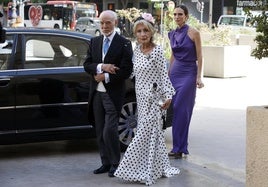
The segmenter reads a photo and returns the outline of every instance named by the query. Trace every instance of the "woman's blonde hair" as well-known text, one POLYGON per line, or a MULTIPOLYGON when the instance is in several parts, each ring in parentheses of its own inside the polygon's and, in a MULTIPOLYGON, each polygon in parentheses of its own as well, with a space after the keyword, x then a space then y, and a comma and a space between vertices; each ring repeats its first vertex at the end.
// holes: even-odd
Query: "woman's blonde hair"
POLYGON ((152 37, 151 42, 153 42, 153 37, 156 31, 154 27, 153 23, 150 22, 144 19, 140 19, 134 22, 133 31, 133 32, 136 37, 136 30, 138 25, 143 25, 148 28, 151 33, 152 33, 152 37))

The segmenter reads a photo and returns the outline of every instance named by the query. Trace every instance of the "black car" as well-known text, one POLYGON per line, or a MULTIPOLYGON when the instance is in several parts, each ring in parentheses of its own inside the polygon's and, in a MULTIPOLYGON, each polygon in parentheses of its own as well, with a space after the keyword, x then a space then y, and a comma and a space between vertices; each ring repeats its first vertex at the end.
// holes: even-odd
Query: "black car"
MULTIPOLYGON (((0 144, 20 143, 29 142, 53 140, 59 140, 75 138, 87 138, 95 136, 94 124, 89 124, 87 117, 87 109, 88 93, 90 76, 84 71, 83 64, 89 47, 90 35, 82 33, 62 30, 36 29, 24 28, 11 28, 6 30, 6 39, 5 43, 0 44, 0 144)), ((127 80, 127 92, 124 105, 120 117, 119 133, 121 144, 127 146, 134 135, 137 124, 136 119, 136 115, 137 109, 133 82, 127 80)))

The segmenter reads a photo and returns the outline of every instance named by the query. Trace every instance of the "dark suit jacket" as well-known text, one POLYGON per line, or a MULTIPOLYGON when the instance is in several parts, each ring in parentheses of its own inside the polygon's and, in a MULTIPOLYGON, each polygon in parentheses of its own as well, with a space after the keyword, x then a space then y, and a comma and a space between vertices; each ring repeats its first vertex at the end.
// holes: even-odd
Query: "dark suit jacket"
POLYGON ((132 49, 132 45, 130 41, 116 33, 111 43, 107 53, 105 57, 104 62, 102 62, 102 52, 103 36, 95 37, 91 39, 88 54, 86 59, 84 63, 84 67, 85 71, 91 75, 90 83, 89 100, 89 119, 91 123, 94 123, 92 101, 93 96, 96 90, 97 84, 98 84, 93 77, 96 73, 96 68, 99 63, 110 64, 116 64, 114 65, 120 68, 120 69, 116 71, 116 74, 109 74, 110 80, 109 84, 103 81, 106 91, 109 95, 115 106, 118 111, 120 111, 123 104, 123 100, 125 96, 125 81, 130 75, 132 71, 133 66, 132 61, 133 50, 132 49))

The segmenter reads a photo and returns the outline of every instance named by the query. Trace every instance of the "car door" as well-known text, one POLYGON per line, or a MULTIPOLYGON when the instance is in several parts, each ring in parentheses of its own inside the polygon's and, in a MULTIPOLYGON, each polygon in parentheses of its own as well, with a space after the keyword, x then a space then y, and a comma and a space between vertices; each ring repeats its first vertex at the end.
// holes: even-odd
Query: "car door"
MULTIPOLYGON (((2 44, 0 44, 0 118, 1 122, 0 123, 0 137, 3 138, 9 135, 14 134, 16 133, 15 124, 15 87, 16 83, 15 82, 16 70, 12 70, 12 59, 15 57, 12 55, 16 50, 16 36, 7 36, 6 38, 6 42, 2 44)), ((4 143, 6 142, 2 141, 0 142, 4 143)))
POLYGON ((90 128, 87 118, 87 105, 89 76, 84 71, 82 64, 88 49, 88 40, 84 40, 72 37, 49 34, 44 35, 32 34, 24 34, 20 37, 23 48, 21 59, 23 67, 17 71, 16 88, 16 125, 19 134, 32 133, 37 133, 46 135, 49 133, 79 132, 90 128))

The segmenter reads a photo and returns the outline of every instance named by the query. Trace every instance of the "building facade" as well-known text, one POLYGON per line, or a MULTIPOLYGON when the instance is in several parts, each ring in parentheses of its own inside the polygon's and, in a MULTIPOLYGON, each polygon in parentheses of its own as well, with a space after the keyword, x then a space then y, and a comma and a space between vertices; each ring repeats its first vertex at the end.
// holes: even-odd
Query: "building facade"
MULTIPOLYGON (((241 10, 245 7, 254 6, 254 0, 174 0, 175 4, 184 3, 188 8, 190 13, 195 17, 201 21, 201 17, 202 18, 202 22, 207 23, 209 22, 210 14, 210 2, 212 5, 212 11, 211 15, 212 23, 217 23, 218 18, 223 14, 241 14, 241 10), (200 7, 200 3, 203 3, 203 7, 202 17, 201 15, 200 7)), ((141 9, 145 12, 149 12, 155 15, 159 14, 159 10, 156 8, 159 3, 154 1, 158 0, 86 0, 88 2, 92 2, 96 3, 100 12, 107 9, 115 10, 135 7, 141 9), (121 3, 124 2, 124 4, 121 3)), ((163 0, 164 6, 165 11, 167 7, 168 0, 163 0)))

